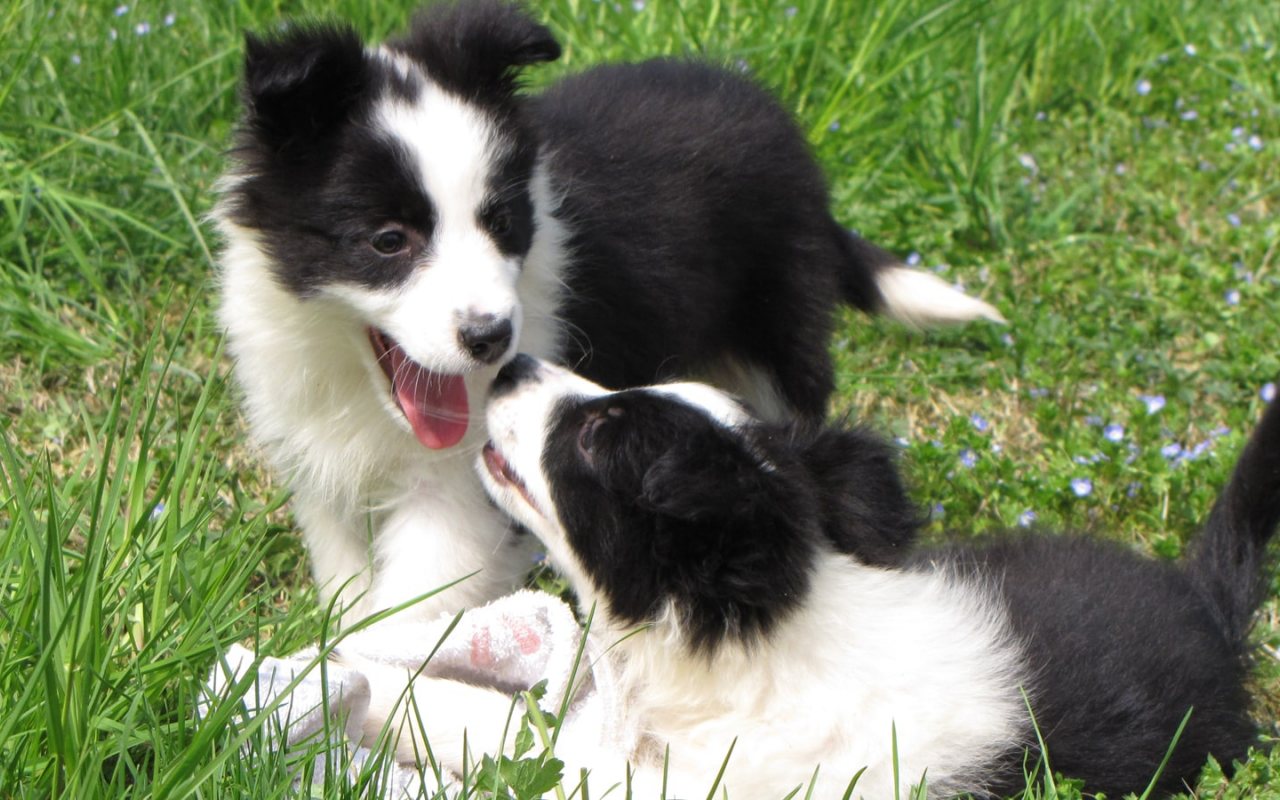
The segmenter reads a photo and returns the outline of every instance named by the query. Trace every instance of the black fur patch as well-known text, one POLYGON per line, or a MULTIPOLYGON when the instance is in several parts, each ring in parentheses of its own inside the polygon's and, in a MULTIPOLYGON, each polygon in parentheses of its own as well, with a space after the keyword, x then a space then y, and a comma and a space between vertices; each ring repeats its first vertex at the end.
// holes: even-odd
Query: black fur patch
POLYGON ((557 215, 567 222, 575 262, 565 314, 575 335, 565 361, 595 382, 618 389, 691 374, 728 356, 764 368, 796 411, 821 421, 834 383, 827 347, 833 328, 833 312, 840 299, 871 311, 881 303, 873 275, 895 259, 852 235, 831 217, 824 178, 794 120, 776 100, 746 77, 708 64, 674 60, 598 67, 561 81, 532 100, 533 120, 548 157, 552 179, 565 196, 557 215))

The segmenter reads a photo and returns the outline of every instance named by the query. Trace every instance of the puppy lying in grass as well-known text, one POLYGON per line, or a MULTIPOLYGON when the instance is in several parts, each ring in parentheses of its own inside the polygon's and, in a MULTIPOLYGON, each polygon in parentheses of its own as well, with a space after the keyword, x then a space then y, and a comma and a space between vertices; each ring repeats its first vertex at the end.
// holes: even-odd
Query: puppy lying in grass
MULTIPOLYGON (((1084 780, 1089 792, 1173 791, 1193 780, 1209 756, 1228 766, 1257 740, 1245 686, 1249 622, 1264 595, 1264 552, 1280 517, 1280 404, 1271 405, 1183 564, 1143 559, 1113 544, 1071 536, 1021 535, 930 550, 913 549, 918 518, 901 485, 891 448, 864 429, 781 426, 760 422, 731 397, 704 385, 682 383, 613 393, 559 368, 521 356, 502 370, 491 389, 481 475, 492 499, 539 537, 586 609, 594 609, 593 631, 618 642, 609 653, 643 744, 630 752, 612 752, 568 723, 555 747, 569 777, 586 768, 594 794, 628 781, 635 797, 704 797, 717 779, 730 798, 780 798, 813 782, 812 797, 852 795, 880 799, 924 781, 935 796, 1018 792, 1046 755, 1052 769, 1084 780)), ((412 691, 435 758, 459 771, 466 735, 474 748, 501 741, 511 699, 499 692, 444 680, 420 679, 412 691)), ((374 681, 370 719, 381 728, 404 692, 401 680, 374 681)), ((400 753, 427 752, 417 735, 401 737, 400 753)))

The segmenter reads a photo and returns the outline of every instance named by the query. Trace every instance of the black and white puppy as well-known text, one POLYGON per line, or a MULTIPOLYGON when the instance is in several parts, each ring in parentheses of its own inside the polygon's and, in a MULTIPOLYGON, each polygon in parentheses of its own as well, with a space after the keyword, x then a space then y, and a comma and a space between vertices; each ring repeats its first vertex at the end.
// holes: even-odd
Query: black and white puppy
POLYGON ((530 555, 485 498, 469 465, 483 434, 483 391, 517 348, 574 367, 604 385, 623 387, 689 374, 717 380, 777 414, 822 415, 833 384, 827 346, 839 302, 918 323, 1000 317, 994 309, 902 264, 834 222, 821 174, 791 118, 766 93, 744 77, 704 64, 663 60, 591 69, 530 98, 516 91, 519 68, 557 58, 560 48, 550 32, 514 4, 473 0, 427 8, 404 37, 369 47, 347 26, 310 26, 247 41, 242 120, 214 216, 225 243, 221 253, 221 314, 253 433, 289 480, 322 598, 339 598, 346 620, 393 605, 479 570, 460 586, 415 608, 420 617, 488 600, 521 581, 530 555))
MULTIPOLYGON (((917 521, 897 474, 892 449, 867 431, 837 427, 783 426, 755 420, 737 401, 703 384, 677 384, 612 393, 561 369, 520 356, 498 374, 488 408, 491 437, 478 466, 491 497, 541 539, 586 608, 595 607, 595 632, 619 640, 611 652, 633 715, 629 725, 650 737, 640 753, 602 754, 564 734, 556 754, 570 766, 591 768, 596 793, 623 777, 621 762, 631 760, 638 788, 662 783, 662 755, 669 751, 668 797, 704 796, 732 744, 724 780, 730 798, 778 798, 807 783, 819 764, 815 797, 839 797, 859 770, 856 796, 894 797, 894 746, 903 786, 924 779, 938 796, 1016 792, 1041 756, 1030 708, 1054 770, 1085 779, 1085 790, 1113 797, 1147 787, 1188 710, 1192 715, 1158 784, 1166 792, 1194 779, 1210 754, 1227 767, 1256 741, 1245 689, 1247 630, 1265 591, 1263 553, 1280 517, 1280 404, 1271 405, 1184 564, 1156 562, 1107 543, 1077 537, 1024 534, 930 551, 913 550, 917 521)), ((471 698, 460 715, 477 731, 495 724, 476 715, 505 713, 506 703, 471 698)))

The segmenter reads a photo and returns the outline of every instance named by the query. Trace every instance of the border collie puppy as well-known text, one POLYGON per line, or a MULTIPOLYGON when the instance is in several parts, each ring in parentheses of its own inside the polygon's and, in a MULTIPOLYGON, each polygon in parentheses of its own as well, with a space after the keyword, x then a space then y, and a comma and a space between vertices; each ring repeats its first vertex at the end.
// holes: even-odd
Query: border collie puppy
MULTIPOLYGON (((1019 790, 1041 756, 1033 715, 1053 769, 1085 780, 1085 790, 1115 797, 1147 787, 1188 710, 1191 716, 1157 785, 1170 792, 1193 780, 1210 754, 1227 767, 1256 741, 1244 686, 1249 623, 1265 593, 1263 553, 1280 517, 1280 403, 1272 403, 1183 564, 1143 559, 1113 544, 1078 537, 1023 534, 925 552, 912 549, 917 518, 902 489, 890 447, 861 429, 762 423, 727 395, 701 384, 676 384, 611 393, 564 370, 520 356, 498 374, 487 409, 491 437, 478 466, 493 499, 540 538, 586 608, 595 608, 595 631, 618 640, 611 652, 634 717, 626 722, 648 739, 638 752, 603 755, 564 730, 556 753, 576 776, 578 766, 592 769, 597 793, 623 778, 622 761, 631 761, 638 798, 655 796, 669 748, 667 797, 704 796, 732 745, 723 783, 732 799, 784 797, 818 773, 815 797, 839 797, 860 770, 855 796, 893 797, 895 739, 902 786, 925 780, 937 796, 1002 794, 1019 790)), ((473 733, 501 727, 509 702, 470 689, 466 704, 450 706, 473 733)), ((446 729, 440 740, 429 708, 425 730, 440 758, 462 753, 446 729)))
POLYGON ((458 587, 415 608, 420 617, 490 599, 520 582, 530 564, 528 548, 486 499, 469 465, 483 434, 483 391, 516 349, 570 365, 600 383, 620 388, 686 374, 711 378, 742 392, 773 413, 821 417, 834 383, 827 348, 838 302, 918 323, 1000 317, 995 310, 898 261, 835 223, 822 177, 793 121, 773 99, 745 78, 705 64, 670 61, 600 67, 567 79, 534 98, 517 93, 518 69, 557 58, 561 50, 549 31, 512 3, 475 0, 429 7, 403 37, 370 48, 347 26, 309 26, 246 41, 243 116, 215 215, 224 244, 221 254, 221 314, 253 433, 291 484, 322 599, 338 599, 346 622, 475 573, 458 587))

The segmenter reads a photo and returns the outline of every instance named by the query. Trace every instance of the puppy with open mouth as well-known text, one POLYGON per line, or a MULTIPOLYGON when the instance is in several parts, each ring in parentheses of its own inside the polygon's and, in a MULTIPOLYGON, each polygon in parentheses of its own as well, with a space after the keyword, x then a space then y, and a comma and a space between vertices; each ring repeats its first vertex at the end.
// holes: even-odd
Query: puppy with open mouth
MULTIPOLYGON (((638 753, 604 753, 565 730, 556 752, 573 774, 589 768, 595 793, 623 780, 629 762, 638 796, 704 796, 732 745, 722 784, 731 798, 779 798, 808 783, 818 765, 816 797, 838 797, 857 774, 855 797, 890 798, 896 785, 926 781, 938 797, 968 792, 983 796, 1020 791, 1044 748, 1054 770, 1085 780, 1085 790, 1114 796, 1146 789, 1186 717, 1187 722, 1156 785, 1167 793, 1193 780, 1210 755, 1227 767, 1257 740, 1245 688, 1248 628, 1266 590, 1265 550, 1280 518, 1280 404, 1272 404, 1245 448, 1228 485, 1180 565, 1141 558, 1113 544, 1079 537, 1028 533, 930 550, 913 549, 918 520, 900 482, 891 448, 863 429, 761 422, 733 398, 707 386, 682 383, 613 393, 568 372, 521 355, 497 375, 487 408, 491 436, 476 465, 492 499, 539 537, 586 609, 594 608, 595 633, 618 640, 611 652, 629 704, 630 722, 649 739, 638 753)), ((484 729, 486 712, 505 716, 507 702, 478 694, 448 724, 484 729)))
POLYGON ((252 433, 290 485, 322 601, 336 602, 343 624, 466 578, 404 614, 422 619, 488 601, 519 585, 530 566, 531 548, 488 503, 469 465, 485 437, 481 421, 486 387, 517 349, 565 364, 604 384, 621 388, 689 374, 713 377, 777 413, 821 417, 834 383, 828 345, 839 303, 917 323, 1000 317, 995 309, 900 261, 844 228, 831 216, 824 179, 795 123, 774 99, 744 76, 701 62, 662 60, 589 69, 532 96, 517 91, 521 69, 558 58, 561 48, 551 32, 516 3, 472 0, 429 5, 404 35, 369 46, 347 25, 297 25, 245 42, 244 110, 214 216, 224 243, 220 256, 221 314, 252 433))

